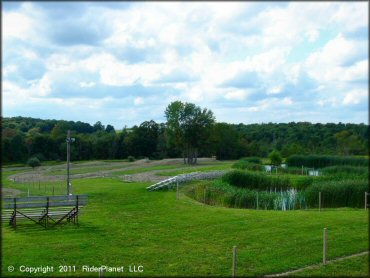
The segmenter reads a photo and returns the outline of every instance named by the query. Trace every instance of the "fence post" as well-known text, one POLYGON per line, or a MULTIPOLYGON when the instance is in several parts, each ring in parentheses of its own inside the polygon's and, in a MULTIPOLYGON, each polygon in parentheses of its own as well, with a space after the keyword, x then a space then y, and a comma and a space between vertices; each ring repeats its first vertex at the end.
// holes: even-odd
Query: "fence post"
POLYGON ((302 166, 302 172, 301 170, 303 176, 303 164, 302 166))
POLYGON ((319 192, 319 211, 321 211, 321 192, 319 192))
POLYGON ((257 211, 259 208, 258 195, 258 190, 257 192, 256 201, 257 205, 256 203, 257 207, 257 211))
POLYGON ((326 264, 326 260, 327 244, 327 228, 324 228, 323 231, 323 264, 326 264))
POLYGON ((176 196, 178 200, 179 198, 179 183, 178 179, 176 179, 177 183, 177 189, 176 196))
POLYGON ((367 210, 367 198, 368 192, 365 192, 365 210, 367 210))
POLYGON ((233 246, 233 258, 232 273, 232 277, 236 277, 236 266, 237 268, 236 263, 236 259, 237 261, 236 254, 236 246, 233 246))
POLYGON ((103 272, 101 268, 99 270, 99 277, 103 277, 103 272))
POLYGON ((204 189, 203 199, 203 203, 205 206, 206 202, 206 186, 204 189))

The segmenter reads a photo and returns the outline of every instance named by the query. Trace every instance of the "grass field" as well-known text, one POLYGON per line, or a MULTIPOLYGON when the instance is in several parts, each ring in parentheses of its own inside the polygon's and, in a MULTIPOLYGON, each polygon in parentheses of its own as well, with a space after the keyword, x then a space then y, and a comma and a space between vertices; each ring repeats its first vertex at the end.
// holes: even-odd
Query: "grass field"
POLYGON ((338 273, 343 277, 369 277, 369 255, 364 255, 356 257, 350 258, 344 260, 331 263, 325 265, 321 265, 317 267, 294 273, 295 274, 291 276, 311 277, 318 276, 326 277, 335 276, 339 276, 338 273))
MULTIPOLYGON (((105 265, 113 267, 123 266, 127 268, 123 275, 168 276, 231 276, 232 256, 232 248, 236 244, 238 253, 237 274, 241 276, 257 276, 282 272, 320 263, 322 259, 322 231, 325 226, 328 230, 328 259, 361 252, 369 249, 368 238, 368 213, 361 209, 340 208, 321 211, 311 210, 276 211, 237 209, 206 206, 191 199, 182 194, 177 201, 175 191, 147 192, 145 188, 152 183, 126 183, 114 178, 92 178, 73 180, 75 194, 87 194, 89 198, 88 204, 82 211, 79 228, 70 224, 46 230, 40 226, 26 222, 20 225, 16 231, 4 224, 2 228, 2 276, 29 276, 29 274, 19 272, 19 266, 53 266, 55 271, 49 276, 94 276, 98 277, 98 273, 82 272, 82 265, 95 266, 105 265), (143 265, 144 273, 132 273, 127 269, 131 265, 143 265), (58 273, 60 266, 76 266, 76 272, 58 273), (15 267, 15 271, 10 273, 7 269, 10 265, 15 267)), ((339 276, 343 274, 353 273, 364 276, 368 274, 362 257, 355 260, 343 261, 337 266, 326 266, 316 270, 313 274, 339 276)), ((2 177, 2 186, 24 190, 21 186, 6 180, 9 171, 4 171, 2 177)), ((122 273, 105 273, 104 276, 122 276, 122 273)))

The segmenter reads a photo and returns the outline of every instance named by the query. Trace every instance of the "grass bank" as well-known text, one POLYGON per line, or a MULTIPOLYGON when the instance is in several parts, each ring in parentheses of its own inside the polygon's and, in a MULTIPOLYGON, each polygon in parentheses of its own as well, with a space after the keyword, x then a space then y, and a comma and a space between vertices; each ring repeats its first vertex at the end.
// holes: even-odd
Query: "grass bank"
MULTIPOLYGON (((298 211, 262 211, 205 206, 181 194, 180 199, 176 201, 176 193, 171 191, 163 192, 148 192, 144 189, 149 183, 124 183, 114 179, 104 179, 83 179, 74 181, 76 193, 89 194, 89 203, 83 210, 83 214, 80 218, 80 228, 70 225, 48 230, 32 223, 22 225, 15 231, 4 225, 2 229, 2 249, 3 253, 2 268, 2 276, 28 276, 17 271, 10 273, 6 269, 11 264, 17 269, 22 265, 36 266, 41 265, 76 265, 76 272, 66 274, 69 276, 91 276, 91 273, 82 272, 81 265, 103 265, 113 266, 144 265, 144 275, 151 276, 157 275, 206 276, 231 276, 232 245, 238 245, 238 275, 256 276, 290 270, 320 262, 322 254, 322 227, 328 227, 328 259, 368 250, 368 214, 362 209, 334 209, 320 212, 316 210, 298 211)), ((53 276, 66 276, 65 273, 53 273, 53 276)), ((124 275, 136 275, 128 272, 124 275)), ((115 275, 107 273, 105 276, 115 275)))

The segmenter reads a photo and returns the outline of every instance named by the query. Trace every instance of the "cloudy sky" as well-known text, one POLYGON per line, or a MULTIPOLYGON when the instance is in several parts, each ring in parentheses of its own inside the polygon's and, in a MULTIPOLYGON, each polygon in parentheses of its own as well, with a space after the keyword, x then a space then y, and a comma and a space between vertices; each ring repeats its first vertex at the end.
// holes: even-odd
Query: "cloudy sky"
POLYGON ((234 2, 203 2, 181 3, 148 2, 130 3, 71 2, 47 3, 28 2, 16 3, 3 2, 2 11, 2 91, 2 106, 3 116, 27 116, 45 119, 62 119, 88 122, 92 124, 99 120, 104 124, 112 124, 118 129, 152 119, 158 122, 165 122, 164 109, 171 101, 178 100, 189 102, 211 109, 219 122, 240 123, 284 122, 299 121, 322 122, 368 123, 368 2, 292 2, 288 3, 234 2))

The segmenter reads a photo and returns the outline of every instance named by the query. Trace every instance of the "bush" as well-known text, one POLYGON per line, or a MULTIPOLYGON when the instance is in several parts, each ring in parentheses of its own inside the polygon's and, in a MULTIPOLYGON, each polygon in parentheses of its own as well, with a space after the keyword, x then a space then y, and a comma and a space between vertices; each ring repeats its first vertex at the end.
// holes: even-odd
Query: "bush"
POLYGON ((301 167, 302 165, 306 167, 318 168, 322 168, 330 166, 344 165, 355 166, 368 166, 369 162, 368 158, 361 157, 345 156, 339 156, 317 155, 310 155, 306 156, 302 155, 293 155, 288 157, 286 161, 289 166, 301 167))
POLYGON ((33 157, 37 158, 41 163, 41 161, 45 161, 46 160, 45 156, 41 153, 38 153, 33 157))
POLYGON ((262 160, 258 157, 244 157, 239 160, 239 161, 243 161, 257 164, 262 164, 262 160))
POLYGON ((245 169, 255 171, 261 171, 263 170, 263 166, 260 164, 255 163, 241 160, 236 162, 232 165, 232 168, 244 170, 245 169))
POLYGON ((364 194, 368 189, 368 179, 359 180, 347 179, 349 180, 331 181, 325 181, 317 183, 313 185, 306 189, 305 193, 306 199, 308 205, 313 208, 318 207, 319 192, 321 192, 322 204, 323 207, 359 207, 357 208, 364 207, 364 194))
POLYGON ((268 155, 270 156, 268 156, 270 160, 272 165, 279 166, 282 162, 282 157, 279 151, 275 150, 274 150, 268 155))
POLYGON ((33 157, 31 158, 27 161, 27 165, 28 165, 33 168, 34 168, 41 165, 40 161, 37 157, 33 157))
POLYGON ((128 161, 130 162, 134 162, 135 160, 136 159, 132 156, 128 156, 128 161))
POLYGON ((232 168, 238 169, 242 169, 242 170, 246 169, 254 171, 262 171, 263 169, 262 162, 260 158, 256 157, 245 157, 235 162, 232 166, 232 168))

